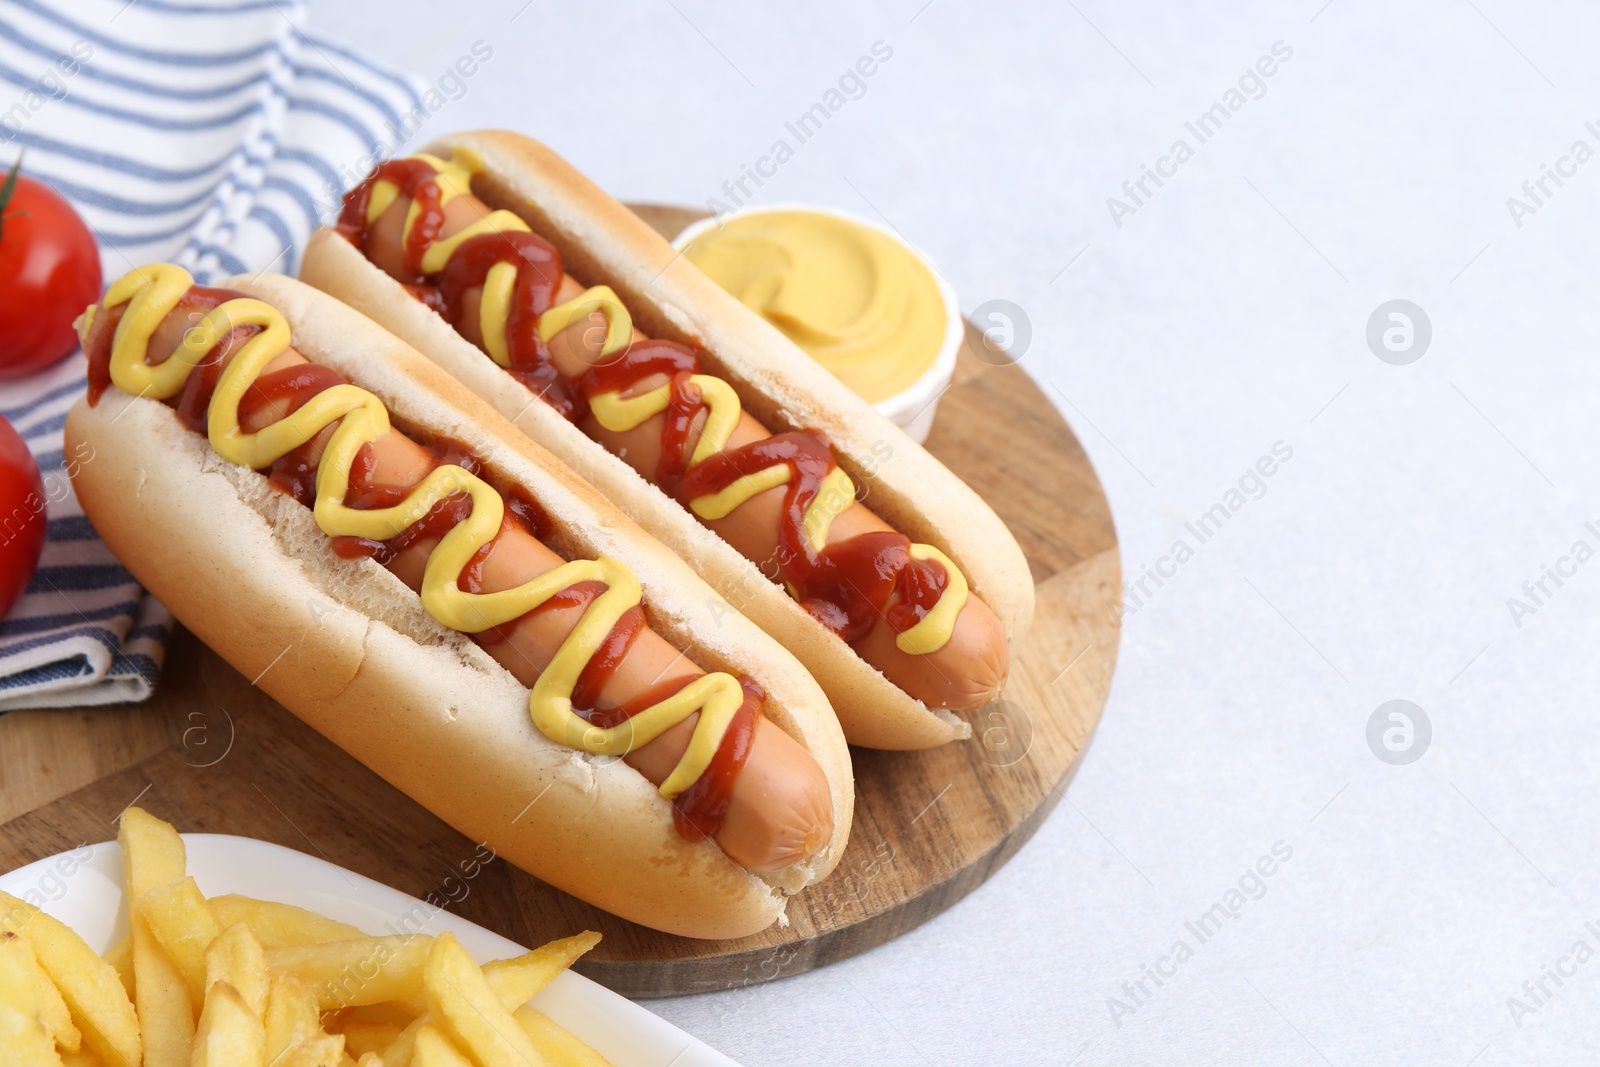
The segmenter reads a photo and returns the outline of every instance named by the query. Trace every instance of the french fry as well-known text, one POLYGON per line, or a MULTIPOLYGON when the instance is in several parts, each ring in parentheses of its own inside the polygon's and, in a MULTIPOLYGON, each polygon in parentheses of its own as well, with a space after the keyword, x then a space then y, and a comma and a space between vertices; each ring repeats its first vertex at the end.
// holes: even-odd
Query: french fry
POLYGON ((296 974, 274 974, 270 981, 263 1021, 265 1030, 266 1054, 269 1063, 274 1062, 287 1051, 320 1032, 321 1027, 315 995, 310 986, 296 974))
POLYGON ((102 1061, 91 1052, 86 1049, 81 1049, 75 1052, 60 1051, 60 1060, 63 1067, 103 1067, 102 1061))
POLYGON ((392 1044, 382 1051, 381 1056, 382 1067, 410 1067, 414 1056, 417 1037, 421 1030, 430 1024, 432 1016, 425 1013, 403 1029, 392 1044))
POLYGON ((125 871, 128 880, 131 899, 136 899, 151 889, 186 877, 186 852, 181 838, 171 825, 134 806, 126 810, 119 819, 118 842, 124 851, 125 871))
POLYGON ((82 1048, 82 1035, 72 1020, 70 1012, 60 992, 36 963, 35 969, 39 987, 41 1018, 59 1050, 63 1052, 79 1052, 82 1048))
POLYGON ((224 928, 241 922, 246 924, 265 950, 294 945, 318 944, 364 937, 364 932, 353 926, 327 918, 311 911, 291 905, 232 894, 212 897, 208 903, 219 927, 224 928))
POLYGON ((49 1036, 37 1018, 0 1004, 0 1044, 7 1052, 6 1067, 61 1067, 62 1062, 49 1036))
POLYGON ((218 981, 208 986, 206 999, 194 1041, 193 1067, 264 1067, 264 1048, 265 1036, 262 1022, 233 987, 226 982, 218 981))
POLYGON ((76 933, 57 920, 9 894, 0 891, 0 929, 28 937, 40 965, 60 993, 69 1010, 73 1022, 91 1051, 109 1067, 138 1067, 141 1061, 141 1034, 136 1012, 114 968, 95 954, 76 933))
POLYGON ((273 1067, 339 1067, 344 1057, 344 1040, 342 1036, 326 1034, 322 1028, 314 992, 309 984, 294 974, 278 974, 271 978, 264 1017, 266 1062, 273 1067))
MULTIPOLYGON (((542 991, 555 977, 598 943, 602 936, 592 930, 550 942, 521 956, 487 963, 481 970, 505 1010, 513 1011, 542 991)), ((402 1031, 397 1039, 382 1054, 383 1067, 408 1067, 414 1054, 417 1032, 433 1020, 430 1013, 418 1019, 402 1031)))
POLYGON ((47 1026, 38 975, 39 971, 31 946, 27 940, 13 933, 0 934, 0 1048, 6 1049, 6 1064, 18 1067, 61 1067, 51 1031, 47 1026))
POLYGON ((84 1051, 82 1034, 72 1020, 71 1015, 60 992, 42 971, 36 967, 40 987, 41 1019, 58 1050, 63 1053, 84 1051))
POLYGON ((409 1001, 394 1001, 373 1005, 353 1006, 340 1011, 327 1027, 330 1032, 340 1032, 352 1023, 391 1023, 397 1030, 403 1029, 415 1019, 417 1013, 411 1010, 409 1001))
POLYGON ((524 1005, 513 1012, 513 1018, 536 1046, 542 1050, 557 1067, 614 1067, 611 1063, 592 1048, 531 1005, 524 1005))
POLYGON ((339 1033, 345 1038, 345 1051, 353 1057, 360 1057, 369 1052, 380 1053, 394 1043, 404 1028, 392 1023, 380 1022, 354 1021, 342 1024, 339 1028, 339 1033))
POLYGON ((115 969, 131 1002, 134 997, 134 987, 130 936, 126 935, 102 955, 102 959, 115 969))
POLYGON ((551 981, 599 943, 601 935, 591 930, 576 935, 550 942, 521 956, 492 962, 483 966, 483 973, 503 1006, 510 1012, 525 1004, 546 987, 551 981))
POLYGON ((280 1064, 270 1065, 268 1067, 346 1067, 354 1062, 343 1050, 342 1039, 336 1036, 325 1035, 302 1044, 290 1052, 280 1064))
POLYGON ((192 877, 183 877, 149 890, 135 901, 136 909, 183 978, 189 993, 192 1010, 197 1014, 203 1006, 206 982, 205 950, 219 934, 220 928, 192 877))
MULTIPOLYGON (((195 1020, 187 985, 175 963, 166 955, 144 917, 133 908, 130 920, 136 1008, 144 1041, 144 1067, 190 1067, 195 1041, 195 1020)), ((118 840, 125 857, 127 900, 138 901, 150 890, 185 877, 186 858, 183 844, 173 827, 136 807, 124 811, 119 822, 118 840)))
POLYGON ((531 1042, 502 1004, 479 967, 451 933, 447 932, 434 939, 424 972, 424 992, 436 1025, 462 1047, 477 1067, 537 1067, 551 1062, 531 1042))
POLYGON ((236 924, 219 933, 206 949, 204 957, 207 986, 223 981, 236 991, 253 1014, 260 1016, 265 1011, 268 988, 268 978, 263 949, 245 924, 236 924))
POLYGON ((472 1061, 458 1049, 444 1033, 433 1025, 423 1025, 417 1032, 413 1057, 410 1063, 415 1067, 474 1067, 472 1061))
POLYGON ((268 972, 297 974, 309 982, 315 992, 320 1010, 333 1010, 356 1005, 367 1005, 412 998, 421 991, 432 938, 419 935, 393 935, 378 937, 364 937, 316 945, 283 946, 265 951, 268 972))
POLYGON ((7 931, 0 933, 0 955, 12 954, 12 966, 31 973, 36 989, 36 1003, 40 1021, 60 1051, 77 1052, 81 1047, 81 1034, 73 1023, 67 1006, 59 991, 39 964, 31 942, 25 937, 7 931))

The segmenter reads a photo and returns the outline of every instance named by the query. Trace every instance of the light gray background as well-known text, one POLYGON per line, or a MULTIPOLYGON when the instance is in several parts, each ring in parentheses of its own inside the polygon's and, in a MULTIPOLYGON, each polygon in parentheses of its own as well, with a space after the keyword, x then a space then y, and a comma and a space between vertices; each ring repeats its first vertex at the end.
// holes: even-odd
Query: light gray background
POLYGON ((423 132, 503 124, 545 139, 618 197, 704 205, 880 39, 894 56, 760 194, 882 214, 933 257, 971 307, 1001 297, 1025 307, 1034 335, 1023 364, 1051 391, 1096 463, 1110 497, 1130 578, 1154 563, 1279 440, 1294 456, 1125 624, 1112 698, 1067 800, 1017 859, 959 907, 890 945, 823 971, 753 989, 659 1002, 651 1007, 747 1064, 1169 1063, 1495 1065, 1593 1062, 1600 961, 1589 960, 1519 1027, 1506 1003, 1600 924, 1594 709, 1600 562, 1584 567, 1518 627, 1506 603, 1581 538, 1600 549, 1597 473, 1596 248, 1600 224, 1600 160, 1591 161, 1518 227, 1505 202, 1580 139, 1599 150, 1594 8, 1475 0, 1174 4, 840 3, 766 12, 689 0, 586 6, 524 2, 337 4, 316 6, 316 27, 433 80, 481 38, 496 54, 423 132), (1160 156, 1278 40, 1294 55, 1139 212, 1115 226, 1105 201, 1160 156), (1277 841, 1294 854, 1144 1005, 1115 1021, 1107 1001, 1157 959, 1277 841), (1393 298, 1414 300, 1432 320, 1432 347, 1410 367, 1380 363, 1365 343, 1368 315, 1393 298), (1372 710, 1395 697, 1417 702, 1433 722, 1432 747, 1409 767, 1380 763, 1365 741, 1372 710))

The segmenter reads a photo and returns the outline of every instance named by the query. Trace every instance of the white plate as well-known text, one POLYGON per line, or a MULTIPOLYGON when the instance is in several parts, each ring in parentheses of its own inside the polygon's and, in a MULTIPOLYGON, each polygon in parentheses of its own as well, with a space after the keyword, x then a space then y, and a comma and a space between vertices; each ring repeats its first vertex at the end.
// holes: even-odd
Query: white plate
MULTIPOLYGON (((501 936, 383 884, 324 861, 278 845, 231 835, 184 834, 190 872, 206 897, 234 893, 301 906, 374 934, 451 931, 480 963, 522 954, 527 949, 501 936)), ((738 1067, 731 1060, 629 1000, 580 975, 568 972, 560 976, 531 1002, 619 1067, 738 1067)), ((76 931, 96 952, 104 952, 126 932, 126 916, 122 908, 123 856, 115 841, 45 859, 0 876, 0 889, 35 904, 76 931)))

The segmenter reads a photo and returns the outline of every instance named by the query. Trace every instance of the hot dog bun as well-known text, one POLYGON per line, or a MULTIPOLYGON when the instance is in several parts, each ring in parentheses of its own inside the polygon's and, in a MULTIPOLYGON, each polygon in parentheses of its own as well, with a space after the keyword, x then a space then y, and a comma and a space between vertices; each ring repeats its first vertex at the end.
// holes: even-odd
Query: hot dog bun
POLYGON ((833 800, 834 836, 808 863, 759 878, 728 860, 710 840, 691 843, 675 832, 671 806, 641 774, 621 761, 596 759, 550 741, 530 723, 527 689, 465 635, 435 622, 412 591, 375 562, 339 559, 307 509, 268 485, 264 477, 221 459, 164 404, 111 389, 93 408, 80 400, 66 421, 67 448, 85 442, 94 452, 74 482, 86 513, 118 558, 200 638, 294 713, 459 830, 547 882, 635 922, 688 937, 725 938, 748 935, 782 919, 785 896, 828 874, 842 855, 851 822, 853 795, 848 748, 818 686, 781 646, 726 606, 689 568, 568 470, 427 360, 370 321, 307 285, 271 275, 225 283, 282 311, 300 350, 379 396, 399 424, 458 439, 482 456, 489 475, 527 490, 556 522, 547 544, 569 558, 610 554, 639 577, 652 626, 706 668, 753 676, 767 691, 766 716, 803 745, 827 775, 833 800))
MULTIPOLYGON (((1012 643, 1024 633, 1032 617, 1034 592, 1028 565, 1014 539, 987 504, 933 457, 765 322, 686 261, 646 224, 539 142, 500 130, 444 136, 425 151, 446 156, 459 147, 476 152, 485 164, 473 190, 492 207, 512 210, 555 246, 574 275, 612 286, 648 335, 701 346, 707 370, 732 383, 745 409, 773 430, 813 428, 826 433, 843 468, 865 491, 873 509, 895 528, 944 552, 962 569, 973 592, 993 609, 1012 643)), ((893 684, 811 616, 721 537, 542 401, 328 227, 313 236, 302 263, 301 278, 365 312, 411 343, 566 463, 688 563, 743 613, 786 646, 821 684, 852 743, 888 749, 928 748, 970 735, 968 724, 950 712, 930 709, 893 684)))

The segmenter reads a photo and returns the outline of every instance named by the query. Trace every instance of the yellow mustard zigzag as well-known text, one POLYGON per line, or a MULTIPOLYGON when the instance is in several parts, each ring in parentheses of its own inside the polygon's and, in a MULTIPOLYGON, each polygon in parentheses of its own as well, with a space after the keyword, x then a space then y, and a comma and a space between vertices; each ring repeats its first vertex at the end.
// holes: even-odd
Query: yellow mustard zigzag
POLYGON ((737 678, 721 672, 707 674, 617 726, 602 728, 587 722, 572 710, 571 697, 582 671, 618 620, 641 600, 640 582, 624 564, 610 557, 569 561, 515 588, 489 593, 468 593, 459 587, 460 574, 475 553, 500 531, 504 502, 494 487, 457 465, 439 466, 393 507, 365 510, 346 507, 351 468, 362 445, 379 440, 391 431, 387 409, 377 396, 352 384, 341 384, 318 393, 290 415, 252 434, 242 429, 238 407, 248 388, 290 344, 290 327, 278 310, 259 300, 238 297, 218 305, 188 331, 170 357, 151 365, 146 353, 153 333, 194 283, 188 271, 169 263, 133 269, 109 288, 102 306, 127 305, 112 342, 111 380, 125 393, 167 399, 180 393, 190 372, 230 330, 246 325, 261 328, 235 352, 219 378, 208 415, 208 440, 222 458, 259 471, 337 422, 318 465, 314 519, 325 534, 389 540, 425 516, 440 500, 464 492, 472 498, 472 512, 441 539, 426 563, 420 598, 429 615, 451 628, 473 634, 512 621, 577 582, 596 581, 605 585, 532 687, 529 712, 537 728, 554 742, 601 756, 624 756, 699 711, 699 720, 683 757, 660 787, 662 796, 673 799, 701 778, 745 697, 737 678))

